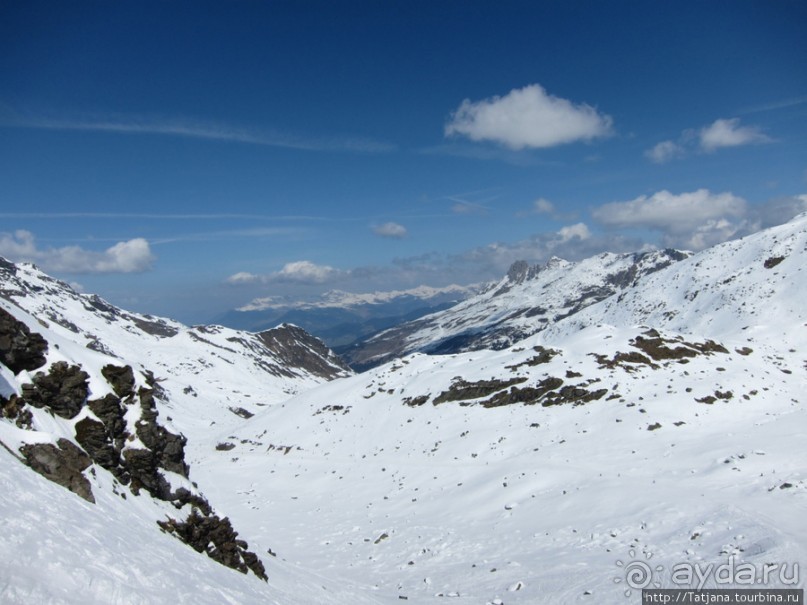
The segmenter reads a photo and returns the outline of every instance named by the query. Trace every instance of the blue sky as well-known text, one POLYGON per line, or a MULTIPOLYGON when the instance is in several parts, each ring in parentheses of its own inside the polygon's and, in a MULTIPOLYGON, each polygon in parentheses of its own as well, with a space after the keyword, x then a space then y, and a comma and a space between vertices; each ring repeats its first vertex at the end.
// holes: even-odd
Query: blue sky
POLYGON ((476 282, 500 277, 513 260, 543 261, 553 254, 576 260, 605 250, 626 251, 664 245, 698 249, 782 221, 807 208, 807 9, 805 2, 484 2, 44 2, 10 0, 0 4, 0 256, 34 262, 53 274, 126 308, 199 322, 263 296, 312 296, 333 288, 358 292, 476 282))

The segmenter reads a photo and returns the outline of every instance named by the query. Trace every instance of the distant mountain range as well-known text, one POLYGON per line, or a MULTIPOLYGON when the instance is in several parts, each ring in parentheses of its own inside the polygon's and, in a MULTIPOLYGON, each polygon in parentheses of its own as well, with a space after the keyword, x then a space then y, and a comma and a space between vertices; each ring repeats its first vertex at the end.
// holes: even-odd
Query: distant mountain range
POLYGON ((335 349, 348 345, 365 336, 404 322, 450 307, 479 291, 482 286, 477 285, 465 286, 451 285, 440 288, 421 286, 413 289, 357 294, 334 290, 325 293, 319 299, 311 301, 293 300, 281 297, 269 297, 256 299, 248 304, 214 318, 214 323, 251 331, 259 331, 284 323, 295 324, 314 334, 335 349))
POLYGON ((434 354, 455 353, 483 349, 503 349, 597 302, 635 285, 646 276, 690 256, 688 252, 668 250, 628 254, 606 253, 575 263, 555 257, 543 265, 529 265, 525 260, 514 263, 501 281, 488 285, 484 291, 445 310, 394 326, 340 349, 340 355, 358 371, 416 351, 434 354))

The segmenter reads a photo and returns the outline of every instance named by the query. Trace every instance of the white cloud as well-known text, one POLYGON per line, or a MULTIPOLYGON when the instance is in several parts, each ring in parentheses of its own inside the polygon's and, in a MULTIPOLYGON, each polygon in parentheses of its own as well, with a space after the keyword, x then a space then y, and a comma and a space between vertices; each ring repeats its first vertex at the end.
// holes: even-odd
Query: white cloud
POLYGON ((92 251, 76 246, 67 246, 59 248, 38 248, 33 233, 19 229, 12 234, 0 232, 0 254, 14 261, 35 263, 46 271, 72 273, 135 273, 147 271, 152 268, 155 258, 150 249, 149 243, 141 237, 118 243, 103 251, 92 251))
POLYGON ((472 249, 462 254, 450 257, 445 262, 444 270, 455 276, 464 275, 475 276, 477 282, 481 276, 494 280, 504 274, 513 262, 523 259, 532 264, 544 262, 554 255, 572 261, 576 261, 605 252, 632 252, 649 248, 639 238, 627 237, 618 233, 593 234, 584 223, 564 227, 556 232, 548 232, 536 234, 525 240, 508 243, 500 242, 472 249))
POLYGON ((539 198, 533 202, 533 207, 535 212, 541 214, 550 214, 554 213, 555 209, 553 204, 549 201, 543 198, 539 198))
POLYGON ((750 210, 750 218, 755 226, 760 229, 778 225, 785 223, 800 214, 807 212, 807 193, 795 196, 774 198, 762 204, 753 206, 750 210))
POLYGON ((619 228, 641 228, 662 231, 664 245, 697 249, 702 249, 738 235, 747 225, 746 217, 749 207, 745 200, 730 193, 713 193, 704 188, 690 193, 673 194, 665 190, 649 196, 642 196, 630 201, 604 204, 592 212, 592 216, 604 226, 619 228))
POLYGON ((349 277, 350 272, 342 271, 326 265, 319 265, 305 260, 286 263, 281 270, 270 274, 260 275, 247 272, 239 272, 232 275, 225 280, 227 284, 240 286, 244 285, 267 284, 271 283, 318 284, 334 281, 340 278, 349 277))
POLYGON ((574 239, 581 240, 588 240, 591 236, 591 232, 585 223, 581 222, 573 225, 563 227, 557 232, 560 237, 560 242, 564 243, 574 239))
POLYGON ((228 283, 232 285, 246 285, 258 283, 262 283, 265 279, 264 277, 247 272, 239 272, 232 275, 225 280, 228 283))
POLYGON ((607 203, 594 210, 592 214, 601 224, 612 227, 629 227, 659 229, 679 232, 692 230, 705 221, 730 216, 737 217, 745 215, 747 207, 746 201, 730 193, 713 194, 708 189, 700 189, 690 193, 674 194, 665 190, 655 193, 650 196, 641 196, 631 201, 607 203))
POLYGON ((771 138, 764 134, 758 126, 740 126, 739 117, 730 119, 718 119, 710 125, 703 127, 699 130, 689 129, 684 130, 677 141, 668 140, 660 142, 645 152, 644 156, 656 163, 665 163, 671 160, 683 157, 692 151, 712 152, 720 148, 772 142, 771 138))
POLYGON ((645 156, 655 163, 665 163, 675 158, 681 157, 685 154, 685 150, 683 146, 673 141, 668 140, 659 143, 649 150, 645 151, 645 156))
POLYGON ((519 89, 515 89, 503 97, 497 96, 475 102, 465 99, 451 117, 445 128, 445 136, 462 135, 476 141, 494 141, 515 150, 527 148, 543 148, 605 136, 611 134, 612 118, 585 104, 575 104, 568 100, 550 95, 538 83, 519 89))
POLYGON ((768 142, 772 140, 757 127, 739 125, 739 118, 732 119, 718 119, 712 124, 701 129, 699 133, 700 145, 705 151, 711 151, 723 147, 730 147, 768 142))
POLYGON ((394 222, 388 222, 381 225, 373 226, 373 232, 382 237, 397 239, 403 238, 407 236, 407 230, 404 226, 394 222))
POLYGON ((547 216, 553 220, 566 222, 577 219, 577 212, 563 212, 552 202, 544 198, 540 198, 533 201, 527 210, 515 212, 515 216, 522 218, 537 215, 542 215, 547 216))
POLYGON ((288 263, 276 274, 276 281, 284 281, 304 283, 324 283, 334 278, 340 274, 338 270, 326 265, 318 265, 308 261, 305 260, 288 263))

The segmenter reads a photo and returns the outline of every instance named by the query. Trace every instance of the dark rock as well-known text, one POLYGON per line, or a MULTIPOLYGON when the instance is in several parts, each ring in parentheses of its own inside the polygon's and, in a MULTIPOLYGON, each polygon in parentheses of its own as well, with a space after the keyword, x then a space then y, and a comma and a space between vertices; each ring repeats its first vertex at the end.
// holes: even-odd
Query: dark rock
POLYGON ((39 371, 33 378, 33 384, 26 384, 22 386, 22 395, 24 400, 31 405, 38 408, 49 408, 53 413, 65 418, 70 419, 76 416, 83 406, 88 395, 89 390, 87 381, 90 376, 77 365, 69 366, 64 360, 51 365, 48 374, 39 371))
POLYGON ((561 353, 560 351, 553 349, 548 349, 539 345, 532 348, 538 353, 538 354, 521 363, 508 366, 504 368, 515 370, 522 366, 528 366, 532 367, 550 362, 554 357, 561 353))
MULTIPOLYGON (((122 439, 126 434, 125 410, 124 410, 120 399, 112 394, 109 394, 102 398, 94 400, 90 400, 87 404, 91 411, 102 421, 107 432, 112 439, 122 439)), ((122 443, 118 445, 118 449, 122 448, 122 443)))
POLYGON ((608 389, 603 388, 592 391, 586 389, 579 385, 567 385, 562 387, 559 391, 547 393, 541 403, 545 407, 569 403, 575 405, 579 405, 600 399, 607 394, 608 389))
MULTIPOLYGON (((314 375, 330 380, 340 377, 352 372, 347 364, 320 340, 299 327, 291 324, 284 324, 275 328, 261 332, 255 335, 258 341, 279 359, 283 365, 277 368, 281 375, 295 375, 291 370, 295 368, 303 369, 314 375)), ((241 343, 250 346, 245 341, 241 343)))
POLYGON ((770 257, 764 261, 763 265, 765 269, 770 269, 776 266, 786 258, 783 256, 778 256, 776 257, 770 257))
POLYGON ((16 374, 24 370, 33 371, 46 363, 45 354, 49 348, 45 339, 38 333, 32 333, 26 325, 15 318, 4 309, 0 309, 0 361, 16 374))
POLYGON ((515 284, 523 283, 530 273, 530 266, 528 262, 523 260, 513 262, 509 268, 506 276, 509 281, 515 284))
POLYGON ((103 423, 97 421, 90 418, 84 418, 75 425, 76 440, 95 462, 107 470, 114 471, 120 466, 120 457, 119 452, 113 445, 112 440, 103 423))
POLYGON ((253 413, 241 407, 229 407, 228 409, 233 413, 241 418, 248 419, 254 416, 253 413))
POLYGON ((46 478, 67 488, 89 502, 95 503, 90 483, 82 473, 92 462, 87 454, 67 439, 61 438, 56 445, 45 443, 23 445, 20 450, 28 465, 34 470, 46 478))
POLYGON ((496 379, 473 382, 468 382, 460 378, 453 383, 450 389, 441 393, 433 400, 433 404, 437 405, 444 402, 474 399, 487 396, 512 386, 526 381, 527 377, 517 377, 506 380, 500 380, 496 379))
POLYGON ((403 403, 411 407, 418 407, 426 403, 429 399, 429 395, 420 395, 422 396, 408 397, 403 398, 403 403))
POLYGON ((15 420, 17 427, 31 429, 32 417, 31 412, 25 409, 25 402, 19 398, 16 394, 12 394, 8 400, 0 394, 0 417, 15 420))
POLYGON ((238 534, 233 528, 228 518, 221 519, 216 515, 202 515, 195 507, 185 521, 180 521, 173 519, 157 523, 164 530, 173 534, 198 552, 206 552, 209 557, 226 566, 246 574, 250 570, 259 578, 267 580, 264 566, 257 555, 247 550, 248 546, 247 542, 237 539, 238 534))
POLYGON ((125 449, 123 455, 124 464, 131 477, 130 489, 137 496, 141 488, 145 490, 154 497, 161 500, 170 501, 171 493, 170 486, 165 478, 158 470, 158 458, 151 450, 139 448, 125 449))
POLYGON ((184 436, 173 434, 157 423, 158 414, 155 403, 154 392, 149 389, 140 389, 138 393, 142 410, 140 419, 136 424, 136 434, 143 444, 152 452, 156 459, 156 465, 169 471, 178 473, 184 477, 188 477, 188 468, 184 458, 184 446, 187 441, 184 436))
POLYGON ((133 371, 131 366, 120 367, 111 364, 105 366, 101 369, 102 374, 118 396, 122 398, 133 394, 135 381, 133 371))
POLYGON ((556 377, 548 377, 540 381, 536 387, 513 387, 508 391, 500 392, 488 400, 481 403, 486 408, 496 407, 518 403, 533 404, 538 402, 549 393, 563 385, 563 380, 556 377))
POLYGON ((182 508, 185 504, 190 504, 194 507, 198 508, 205 516, 212 514, 212 508, 204 497, 200 495, 191 493, 187 488, 180 487, 171 495, 172 501, 177 508, 182 508))

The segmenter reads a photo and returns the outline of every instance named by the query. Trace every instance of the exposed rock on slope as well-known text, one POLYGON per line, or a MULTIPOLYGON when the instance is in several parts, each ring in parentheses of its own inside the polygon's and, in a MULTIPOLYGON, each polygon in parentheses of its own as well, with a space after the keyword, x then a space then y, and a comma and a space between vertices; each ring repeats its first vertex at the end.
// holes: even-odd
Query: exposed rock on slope
POLYGON ((47 343, 39 334, 31 332, 25 324, 16 320, 11 314, 0 308, 0 361, 15 373, 25 370, 31 371, 43 365, 46 361, 47 343))
POLYGON ((47 372, 39 371, 27 382, 28 371, 48 363, 43 351, 48 351, 47 340, 8 312, 3 310, 0 338, 0 357, 17 384, 6 383, 15 392, 0 395, 4 417, 15 421, 16 431, 0 425, 0 442, 11 452, 18 451, 20 459, 42 476, 68 489, 89 502, 96 503, 92 479, 106 470, 114 477, 113 485, 125 485, 135 497, 143 490, 156 500, 165 502, 187 515, 187 521, 158 521, 161 527, 220 563, 246 573, 250 570, 261 579, 267 579, 261 559, 249 550, 246 542, 238 539, 228 519, 221 519, 193 484, 188 483, 189 469, 184 450, 187 439, 161 425, 157 408, 158 396, 166 396, 149 372, 135 372, 131 366, 103 365, 95 376, 92 366, 86 372, 81 365, 62 360, 51 363, 47 372), (96 388, 104 387, 109 391, 91 400, 90 378, 96 388), (6 364, 7 359, 17 370, 6 364))
POLYGON ((165 422, 165 409, 175 414, 183 430, 196 437, 193 446, 197 452, 212 450, 211 433, 202 428, 220 424, 223 431, 253 416, 256 408, 333 378, 350 375, 352 370, 319 341, 295 326, 284 325, 257 335, 216 326, 185 327, 177 322, 123 311, 95 296, 78 294, 67 285, 44 274, 31 265, 16 265, 0 259, 0 406, 5 422, 0 422, 0 442, 35 471, 93 503, 100 488, 111 483, 116 493, 151 498, 168 506, 160 527, 225 565, 266 578, 262 562, 238 536, 227 518, 221 518, 189 479, 188 438, 165 422))

